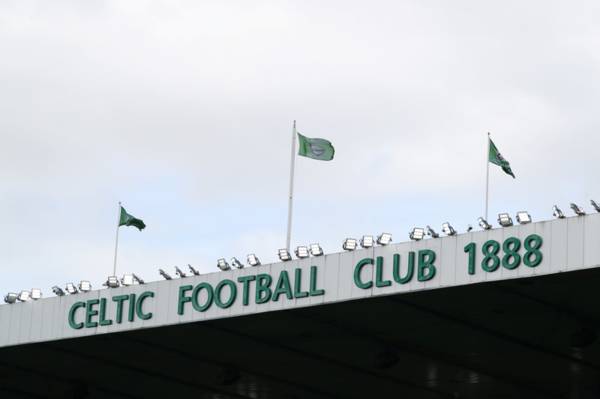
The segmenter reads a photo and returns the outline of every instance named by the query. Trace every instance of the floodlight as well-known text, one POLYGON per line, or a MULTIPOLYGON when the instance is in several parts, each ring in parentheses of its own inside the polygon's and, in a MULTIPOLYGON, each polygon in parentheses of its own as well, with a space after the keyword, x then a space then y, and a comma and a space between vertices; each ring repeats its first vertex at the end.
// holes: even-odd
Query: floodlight
POLYGON ((42 297, 42 293, 41 289, 36 288, 32 288, 31 291, 31 299, 36 300, 41 299, 42 297))
POLYGON ((57 286, 53 286, 52 289, 53 293, 58 296, 64 296, 65 294, 65 293, 61 288, 57 286))
POLYGON ((292 258, 289 252, 286 248, 284 248, 278 250, 278 256, 281 261, 290 261, 292 258))
POLYGON ((254 254, 250 254, 248 255, 247 256, 247 263, 251 266, 257 266, 261 265, 261 263, 257 256, 254 254))
POLYGON ((304 246, 298 246, 295 250, 295 254, 297 258, 301 258, 300 259, 309 257, 309 252, 308 247, 304 246))
POLYGON ((311 256, 320 256, 324 254, 322 247, 317 243, 313 244, 310 244, 309 248, 311 256))
POLYGON ((525 211, 519 211, 521 212, 517 212, 516 217, 517 222, 520 224, 527 224, 532 222, 532 219, 529 213, 525 211))
POLYGON ((392 241, 392 235, 389 233, 381 233, 377 238, 377 243, 380 245, 384 246, 390 244, 392 241))
POLYGON ((373 246, 374 244, 374 240, 373 236, 369 235, 365 235, 361 238, 360 243, 361 247, 366 248, 374 247, 373 246))
POLYGON ((482 217, 481 217, 477 219, 480 227, 484 230, 489 230, 493 227, 487 222, 487 220, 482 217))
POLYGON ((426 227, 427 235, 429 235, 433 238, 439 238, 439 234, 432 228, 428 225, 426 227))
POLYGON ((194 267, 189 264, 188 263, 188 267, 190 271, 192 274, 197 276, 200 275, 200 272, 194 268, 194 267))
POLYGON ((244 267, 243 263, 240 262, 236 257, 232 257, 231 260, 231 262, 232 266, 237 268, 240 269, 244 267))
POLYGON ((580 207, 574 203, 571 203, 570 206, 571 208, 577 216, 582 216, 586 215, 586 212, 580 207))
POLYGON ((74 283, 67 283, 65 288, 68 293, 72 295, 73 294, 77 294, 78 292, 78 290, 74 283))
POLYGON ((230 266, 224 258, 221 258, 217 260, 217 265, 220 270, 225 271, 230 270, 230 266))
POLYGON ((422 240, 425 236, 425 229, 416 227, 409 233, 409 238, 412 240, 417 241, 422 240))
POLYGON ((162 269, 158 269, 159 273, 165 280, 172 280, 172 277, 162 269))
MULTIPOLYGON (((103 285, 109 288, 116 288, 120 286, 120 284, 119 280, 117 276, 109 276, 106 281, 103 285)), ((81 287, 80 285, 80 289, 81 291, 81 287)))
POLYGON ((4 302, 8 304, 13 304, 17 301, 19 294, 15 293, 7 293, 4 298, 4 302))
POLYGON ((183 278, 187 277, 186 273, 181 270, 178 266, 175 266, 176 274, 177 275, 181 278, 183 278))
POLYGON ((356 239, 352 238, 346 238, 343 243, 343 249, 347 251, 352 251, 356 249, 358 245, 358 241, 356 239))
POLYGON ((31 295, 30 291, 24 290, 22 290, 19 294, 17 298, 19 301, 24 302, 25 302, 31 299, 31 295))
POLYGON ((469 224, 467 227, 467 232, 471 232, 473 230, 473 226, 469 224))
POLYGON ((86 280, 82 280, 79 284, 79 290, 82 292, 87 292, 91 290, 92 288, 92 286, 90 282, 86 280))
MULTIPOLYGON (((451 226, 449 222, 447 222, 442 224, 442 231, 445 235, 449 236, 453 236, 456 235, 456 230, 451 226)), ((469 225, 467 231, 471 231, 469 230, 473 227, 469 225)))
POLYGON ((138 276, 136 274, 132 273, 133 276, 135 281, 139 284, 141 285, 145 284, 144 280, 138 276))
POLYGON ((561 219, 565 218, 565 216, 561 210, 556 206, 558 205, 554 205, 553 208, 553 216, 559 219, 561 219))
POLYGON ((512 219, 508 213, 500 213, 498 216, 498 223, 503 227, 508 227, 513 226, 513 222, 512 219))
POLYGON ((593 207, 595 211, 600 213, 600 205, 599 205, 593 200, 590 201, 590 202, 593 207))
POLYGON ((135 280, 133 274, 126 274, 121 278, 121 282, 123 286, 130 286, 134 284, 135 280))

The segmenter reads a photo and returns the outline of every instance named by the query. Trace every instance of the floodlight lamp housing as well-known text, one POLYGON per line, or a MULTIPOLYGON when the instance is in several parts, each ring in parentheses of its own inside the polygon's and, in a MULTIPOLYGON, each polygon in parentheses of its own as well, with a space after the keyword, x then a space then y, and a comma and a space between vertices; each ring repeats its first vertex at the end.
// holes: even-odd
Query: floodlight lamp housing
POLYGON ((121 278, 121 282, 123 286, 130 286, 134 284, 135 280, 133 274, 126 274, 121 278))
POLYGON ((346 238, 344 241, 342 246, 343 250, 350 251, 354 251, 358 246, 358 240, 354 238, 346 238))
POLYGON ((580 207, 576 204, 575 203, 571 203, 570 206, 571 208, 577 216, 585 216, 586 214, 586 212, 580 207))
POLYGON ((18 300, 22 302, 25 302, 31 299, 31 292, 26 290, 22 290, 19 294, 18 296, 18 300))
POLYGON ((38 300, 42 298, 42 293, 41 289, 37 288, 32 288, 31 291, 31 299, 36 300, 38 300))
POLYGON ((498 216, 498 223, 503 227, 508 227, 513 226, 513 222, 511 216, 507 213, 500 213, 498 216))
POLYGON ((374 243, 374 239, 372 235, 365 235, 361 238, 360 243, 361 247, 365 248, 369 248, 373 247, 374 243))
POLYGON ((593 200, 590 201, 590 202, 595 211, 600 213, 600 205, 599 205, 593 200))
POLYGON ((471 232, 473 230, 473 226, 469 224, 467 227, 467 232, 471 232))
POLYGON ((247 263, 251 266, 257 266, 261 265, 261 263, 258 257, 254 254, 249 254, 247 257, 247 263))
POLYGON ((91 291, 92 287, 91 283, 90 282, 86 280, 82 280, 79 284, 79 291, 83 292, 87 292, 91 291))
POLYGON ((280 260, 284 262, 289 261, 292 259, 291 255, 287 249, 285 248, 283 248, 278 250, 278 256, 280 260))
POLYGON ((478 223, 480 227, 484 230, 489 230, 493 227, 487 222, 487 220, 482 217, 479 217, 478 219, 478 223))
POLYGON ((439 238, 439 234, 431 227, 428 225, 426 226, 427 234, 433 238, 439 238))
POLYGON ((180 278, 184 278, 187 277, 186 273, 181 270, 178 266, 175 266, 176 276, 177 274, 180 278))
POLYGON ((516 217, 517 222, 520 224, 528 224, 532 222, 532 219, 530 215, 527 211, 519 211, 521 212, 517 212, 516 217))
POLYGON ((224 258, 221 258, 217 260, 217 266, 220 270, 225 271, 227 271, 231 269, 230 265, 227 262, 224 258))
POLYGON ((418 241, 422 240, 425 236, 425 229, 417 227, 416 227, 412 229, 409 234, 409 237, 411 240, 418 241))
POLYGON ((322 256, 324 253, 322 248, 319 243, 315 243, 309 245, 310 254, 313 256, 322 256))
POLYGON ((381 233, 377 238, 377 242, 378 244, 383 246, 388 245, 392 242, 392 235, 389 233, 381 233))
POLYGON ((117 276, 108 276, 107 281, 103 285, 109 288, 116 288, 120 286, 120 284, 119 280, 117 276))
POLYGON ((78 293, 78 290, 74 283, 67 283, 65 289, 67 292, 68 293, 72 295, 78 293))
POLYGON ((558 219, 564 219, 565 217, 565 216, 561 209, 559 209, 557 205, 554 205, 553 208, 553 216, 557 218, 558 219))
POLYGON ((297 258, 301 259, 309 257, 310 254, 309 253, 308 247, 304 246, 298 246, 295 250, 295 254, 297 258))
POLYGON ((172 280, 172 277, 162 269, 158 269, 159 273, 165 280, 172 280))
MULTIPOLYGON (((448 236, 452 236, 456 235, 456 230, 451 226, 449 222, 446 222, 442 224, 442 231, 444 234, 448 236)), ((469 228, 470 226, 472 230, 472 228, 470 225, 469 228)))
POLYGON ((4 302, 8 304, 15 304, 18 299, 19 294, 10 292, 6 294, 4 298, 4 302))
POLYGON ((244 267, 243 263, 240 262, 236 257, 232 257, 231 261, 231 265, 236 268, 238 269, 242 269, 244 267))
POLYGON ((200 272, 196 269, 190 264, 188 264, 188 268, 192 274, 197 276, 200 275, 200 272))
POLYGON ((65 294, 65 293, 61 288, 57 286, 53 286, 52 289, 53 293, 58 296, 64 296, 65 294))

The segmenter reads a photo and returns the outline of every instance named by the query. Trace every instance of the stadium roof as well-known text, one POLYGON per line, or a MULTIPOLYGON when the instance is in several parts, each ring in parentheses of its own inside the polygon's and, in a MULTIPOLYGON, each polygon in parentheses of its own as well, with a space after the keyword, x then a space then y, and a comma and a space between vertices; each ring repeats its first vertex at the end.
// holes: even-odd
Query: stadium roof
POLYGON ((600 282, 600 214, 530 224, 417 242, 404 243, 247 269, 0 306, 0 392, 2 397, 144 398, 187 395, 204 398, 363 398, 405 395, 408 398, 587 398, 599 395, 600 347, 597 344, 597 288, 600 282), (271 275, 271 298, 263 303, 255 294, 258 275, 271 275), (213 305, 201 312, 208 299, 208 282, 214 292, 220 286, 220 305, 227 305, 232 289, 238 293, 228 306, 213 305), (411 256, 414 262, 414 277, 403 284, 397 281, 407 278, 411 256), (123 303, 121 323, 117 323, 117 305, 123 303), (473 268, 470 261, 470 244, 475 244, 473 268), (290 289, 286 289, 282 271, 289 276, 290 289), (256 276, 247 283, 240 276, 256 276), (244 284, 248 284, 248 297, 244 295, 244 284), (144 292, 152 292, 139 304, 144 292), (280 288, 277 302, 272 295, 280 288))

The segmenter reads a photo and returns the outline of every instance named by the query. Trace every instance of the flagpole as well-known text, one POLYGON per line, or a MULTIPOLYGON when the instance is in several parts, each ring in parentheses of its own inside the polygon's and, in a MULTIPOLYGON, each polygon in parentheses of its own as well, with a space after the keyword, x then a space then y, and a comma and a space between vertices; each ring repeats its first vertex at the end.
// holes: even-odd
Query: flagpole
POLYGON ((292 139, 291 152, 290 175, 290 179, 288 205, 288 221, 287 225, 286 248, 290 252, 291 235, 292 221, 293 196, 294 180, 295 161, 296 143, 296 121, 294 120, 293 124, 292 139))
POLYGON ((120 220, 121 212, 121 202, 119 202, 118 205, 118 216, 116 232, 115 249, 114 257, 113 276, 116 276, 117 258, 118 245, 119 235, 120 220))
POLYGON ((490 134, 488 131, 487 150, 486 155, 485 160, 486 158, 486 185, 485 206, 485 219, 487 222, 488 218, 489 198, 489 167, 490 141, 491 139, 490 134))

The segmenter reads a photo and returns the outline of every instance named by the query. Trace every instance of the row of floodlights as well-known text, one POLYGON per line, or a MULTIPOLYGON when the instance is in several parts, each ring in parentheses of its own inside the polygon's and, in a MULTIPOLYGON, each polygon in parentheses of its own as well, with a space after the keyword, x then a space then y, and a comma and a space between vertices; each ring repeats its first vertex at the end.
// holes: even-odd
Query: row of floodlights
MULTIPOLYGON (((513 226, 513 221, 511 217, 508 213, 500 213, 498 216, 498 223, 503 227, 508 227, 513 226)), ((533 222, 528 212, 523 211, 516 214, 516 219, 519 224, 527 224, 533 222)), ((570 208, 572 209, 576 216, 585 216, 586 213, 583 208, 574 203, 570 203, 570 208)), ((562 219, 566 218, 566 217, 562 210, 555 204, 553 207, 553 215, 555 218, 562 219)), ((485 218, 480 217, 478 220, 479 225, 482 229, 487 230, 491 229, 492 227, 485 218)), ((595 211, 600 213, 600 206, 593 199, 590 202, 595 211)))
MULTIPOLYGON (((351 251, 355 250, 359 244, 364 248, 368 248, 373 247, 376 243, 383 246, 392 242, 392 235, 388 233, 382 233, 376 240, 370 235, 364 235, 360 241, 353 238, 348 238, 344 241, 342 246, 344 250, 351 251)), ((320 244, 316 243, 308 246, 298 246, 294 251, 295 256, 299 259, 303 259, 312 256, 317 257, 325 254, 320 244)), ((225 258, 217 259, 217 266, 220 270, 225 271, 235 268, 241 269, 245 265, 234 256, 229 264, 225 258)), ((292 260, 292 256, 286 248, 278 249, 278 256, 280 260, 284 262, 292 260)), ((257 266, 261 265, 259 258, 254 254, 247 255, 247 262, 249 266, 257 266)))
MULTIPOLYGON (((371 235, 365 235, 359 240, 352 238, 347 238, 343 241, 342 248, 346 251, 355 251, 358 247, 371 248, 376 244, 386 246, 392 242, 392 235, 388 233, 381 233, 376 239, 371 235)), ((24 290, 19 293, 10 292, 4 297, 4 301, 9 304, 41 299, 42 293, 41 289, 34 288, 29 291, 24 290)), ((77 287, 74 283, 67 283, 64 290, 57 286, 52 287, 52 291, 58 296, 71 295, 81 292, 89 292, 92 288, 91 282, 83 279, 77 287)), ((116 276, 109 276, 103 286, 110 288, 116 288, 122 285, 126 286, 145 283, 136 274, 126 274, 120 279, 116 276)), ((325 253, 319 244, 311 244, 307 246, 298 246, 294 252, 298 259, 308 258, 310 256, 321 256, 325 253)), ((409 238, 414 241, 419 241, 430 235, 431 239, 441 237, 431 226, 425 228, 415 227, 409 233, 409 238)), ((233 267, 241 270, 245 265, 233 256, 230 265, 225 258, 218 259, 217 264, 218 268, 223 271, 229 270, 233 267)), ((513 226, 513 221, 509 213, 499 213, 498 222, 500 226, 505 227, 513 226)), ((525 211, 516 213, 516 222, 522 225, 531 223, 532 219, 529 213, 525 211)), ((453 236, 458 233, 449 222, 442 223, 442 233, 448 236, 453 236)), ((284 262, 292 260, 292 256, 287 248, 277 250, 279 259, 284 262)), ((249 254, 246 259, 249 266, 258 266, 262 264, 255 254, 249 254)), ((482 230, 490 230, 493 226, 481 216, 477 221, 482 230)), ((583 216, 587 213, 578 205, 571 203, 570 207, 577 216, 583 216)), ((560 219, 566 218, 559 206, 553 205, 553 216, 560 219)), ((186 278, 188 274, 175 265, 175 274, 181 278, 186 278)), ((159 273, 165 280, 172 280, 171 275, 159 268, 159 273)), ((193 275, 200 275, 199 271, 188 264, 189 272, 193 275)), ((600 212, 600 206, 592 199, 591 204, 596 212, 600 212)), ((470 232, 473 228, 469 225, 466 232, 470 232)))
MULTIPOLYGON (((392 235, 388 233, 383 233, 375 239, 372 235, 365 235, 359 240, 352 238, 348 238, 343 241, 342 248, 346 251, 353 251, 359 247, 366 248, 372 248, 376 243, 382 246, 388 245, 392 240, 392 235)), ((298 246, 294 252, 298 259, 302 259, 311 256, 320 256, 324 254, 323 250, 319 244, 312 244, 308 246, 298 246)), ((428 236, 432 238, 438 238, 441 236, 431 227, 426 225, 426 228, 416 227, 409 232, 409 238, 414 241, 419 241, 428 236)), ((245 265, 236 258, 234 256, 231 260, 231 264, 227 262, 225 258, 218 259, 217 266, 220 270, 225 271, 235 268, 241 269, 245 265)), ((501 227, 509 227, 514 225, 513 220, 509 213, 500 213, 498 216, 498 222, 501 227)), ((517 223, 522 225, 532 223, 531 215, 526 211, 521 211, 516 213, 516 219, 517 223)), ((456 229, 449 223, 447 222, 442 224, 441 232, 447 236, 453 236, 457 234, 456 229)), ((286 248, 278 249, 278 256, 280 260, 284 262, 292 260, 292 256, 286 248)), ((258 266, 261 264, 258 258, 254 253, 247 256, 247 263, 251 266, 258 266)), ((485 218, 481 217, 477 220, 479 225, 483 230, 489 230, 493 227, 485 218)), ((582 216, 586 214, 582 208, 572 202, 570 206, 577 216, 582 216)), ((553 208, 553 215, 558 218, 565 218, 563 212, 555 205, 553 208)), ((600 206, 592 199, 591 204, 597 212, 600 212, 600 206)), ((473 231, 472 226, 468 225, 467 232, 473 231)))
MULTIPOLYGON (((72 295, 82 292, 88 292, 92 290, 92 284, 87 280, 81 280, 78 286, 71 282, 66 284, 64 289, 58 286, 53 286, 52 289, 53 293, 58 296, 63 296, 67 294, 72 295)), ((24 290, 19 293, 9 292, 4 298, 4 302, 10 304, 16 303, 17 301, 24 302, 31 300, 37 300, 43 297, 41 289, 35 288, 28 291, 29 290, 24 290)), ((144 284, 144 281, 135 274, 126 274, 119 280, 119 278, 115 276, 109 276, 103 285, 110 288, 115 288, 121 285, 126 286, 137 284, 144 284)))

